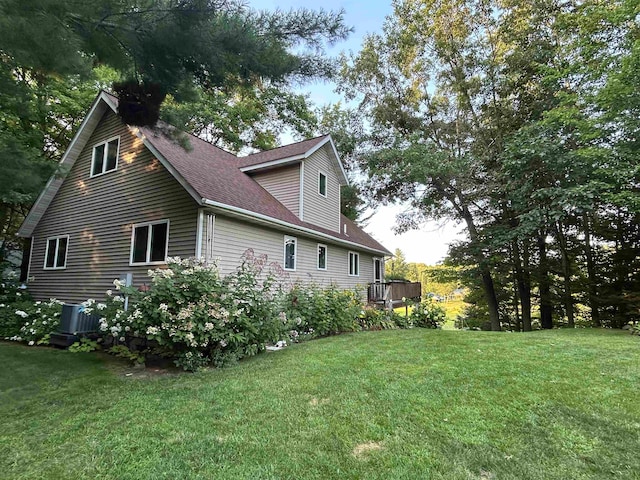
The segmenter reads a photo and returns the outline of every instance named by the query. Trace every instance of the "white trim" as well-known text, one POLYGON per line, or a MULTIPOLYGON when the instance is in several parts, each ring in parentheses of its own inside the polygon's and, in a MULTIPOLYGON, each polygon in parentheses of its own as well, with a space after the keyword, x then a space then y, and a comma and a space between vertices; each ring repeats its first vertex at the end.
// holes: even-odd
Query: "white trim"
POLYGON ((304 220, 304 162, 301 162, 300 167, 300 196, 299 213, 299 217, 303 222, 304 220))
POLYGON ((301 160, 304 160, 309 155, 303 154, 298 155, 270 161, 253 165, 246 166, 244 167, 240 167, 240 171, 244 173, 278 166, 282 166, 291 163, 295 163, 301 160))
POLYGON ((316 249, 316 260, 317 270, 326 271, 328 270, 328 248, 326 244, 324 244, 318 243, 316 249), (324 268, 320 268, 319 263, 320 259, 319 250, 322 246, 325 250, 325 264, 324 268))
POLYGON ((43 270, 62 270, 66 269, 69 247, 70 235, 61 235, 60 236, 46 237, 46 243, 45 252, 43 266, 43 270), (59 239, 66 239, 66 246, 64 262, 62 267, 57 265, 59 246, 59 239), (49 250, 49 241, 56 240, 55 247, 54 258, 54 262, 52 267, 47 267, 47 262, 49 250))
POLYGON ((383 283, 384 281, 384 259, 379 257, 372 257, 373 263, 373 282, 376 283, 383 283), (381 275, 379 279, 376 278, 376 262, 380 262, 380 273, 381 275))
POLYGON ((360 275, 360 270, 359 253, 354 251, 349 251, 348 254, 348 276, 353 277, 359 277, 360 275), (356 268, 354 269, 358 272, 354 274, 351 273, 351 256, 354 255, 355 260, 356 260, 354 265, 356 268))
POLYGON ((215 235, 215 222, 216 218, 215 214, 211 213, 206 213, 206 227, 205 250, 204 254, 205 260, 207 264, 214 261, 214 257, 213 255, 214 251, 215 235))
POLYGON ((92 150, 91 163, 90 174, 90 178, 98 177, 116 170, 118 169, 119 161, 120 135, 118 135, 101 142, 93 145, 92 150), (118 139, 118 144, 116 150, 116 163, 114 168, 109 170, 105 170, 108 154, 108 144, 113 141, 118 139), (102 145, 106 145, 103 153, 102 172, 98 173, 94 173, 95 157, 95 149, 102 145))
POLYGON ((328 174, 322 170, 318 170, 318 194, 324 198, 328 198, 328 174), (321 180, 322 176, 324 176, 325 182, 325 193, 323 194, 320 190, 321 184, 321 180))
POLYGON ((283 269, 287 271, 296 271, 297 265, 297 260, 298 246, 297 237, 290 236, 288 235, 284 235, 283 250, 283 269), (287 257, 286 246, 289 241, 293 240, 294 247, 293 262, 294 263, 293 268, 287 268, 286 263, 287 257))
POLYGON ((384 255, 388 255, 389 252, 369 247, 350 241, 342 239, 308 228, 300 226, 261 214, 237 207, 203 198, 202 203, 223 211, 232 212, 238 216, 242 216, 248 219, 252 219, 258 223, 266 223, 270 225, 278 225, 295 231, 304 233, 308 235, 312 238, 324 239, 339 244, 349 245, 362 251, 384 255))
POLYGON ((33 246, 36 239, 35 237, 31 237, 31 242, 30 247, 28 264, 27 269, 27 273, 25 281, 25 284, 29 282, 31 266, 32 259, 33 253, 33 246))
POLYGON ((204 213, 204 209, 199 209, 198 211, 197 222, 196 241, 195 258, 202 258, 202 249, 203 227, 204 213))
POLYGON ((168 255, 170 220, 168 219, 164 219, 162 220, 132 224, 131 236, 130 259, 129 266, 154 265, 161 265, 166 264, 166 259, 168 255), (162 224, 167 223, 165 246, 165 251, 164 260, 160 261, 150 261, 152 236, 153 229, 151 227, 154 225, 162 224), (145 252, 146 253, 145 258, 148 260, 144 262, 133 262, 135 232, 136 228, 144 227, 145 226, 150 227, 148 231, 147 245, 145 252))
POLYGON ((248 172, 281 165, 288 163, 292 163, 299 160, 303 160, 310 157, 314 153, 328 143, 329 143, 334 154, 339 167, 339 171, 343 178, 345 184, 350 184, 334 143, 330 135, 327 135, 324 139, 320 141, 315 145, 303 154, 283 158, 247 166, 239 168, 243 172, 248 172))

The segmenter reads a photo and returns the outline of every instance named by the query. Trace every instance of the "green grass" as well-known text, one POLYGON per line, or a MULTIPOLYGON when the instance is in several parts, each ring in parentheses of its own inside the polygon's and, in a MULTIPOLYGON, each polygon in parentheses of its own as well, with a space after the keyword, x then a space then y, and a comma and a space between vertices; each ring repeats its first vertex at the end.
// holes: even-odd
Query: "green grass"
POLYGON ((189 374, 142 375, 106 357, 0 343, 0 421, 0 476, 4 479, 106 478, 123 479, 329 479, 638 479, 640 470, 640 403, 637 396, 640 377, 640 339, 618 332, 595 330, 563 330, 519 334, 412 329, 403 331, 364 332, 314 341, 259 356, 226 369, 189 374))

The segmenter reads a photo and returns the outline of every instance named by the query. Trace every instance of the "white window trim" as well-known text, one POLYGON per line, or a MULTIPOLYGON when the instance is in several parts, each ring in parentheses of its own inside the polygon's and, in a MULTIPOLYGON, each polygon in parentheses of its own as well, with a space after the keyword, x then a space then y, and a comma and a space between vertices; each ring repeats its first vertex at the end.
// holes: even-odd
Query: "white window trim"
POLYGON ((325 271, 328 270, 328 248, 326 244, 324 244, 318 243, 316 248, 317 262, 317 270, 325 271), (325 267, 323 268, 322 269, 319 265, 320 258, 319 255, 319 249, 320 247, 324 247, 325 251, 325 267))
POLYGON ((69 249, 69 245, 70 235, 62 235, 58 236, 48 237, 46 240, 46 244, 44 260, 43 267, 44 270, 62 270, 66 269, 68 255, 69 249), (58 255, 59 243, 58 239, 66 238, 67 242, 67 246, 65 254, 64 267, 56 266, 58 255), (52 240, 56 240, 56 245, 54 255, 54 267, 48 267, 46 266, 49 250, 49 242, 52 240))
POLYGON ((286 271, 296 271, 297 265, 297 259, 298 255, 297 254, 298 248, 297 237, 290 236, 284 235, 283 252, 283 269, 286 271), (288 240, 294 240, 294 268, 286 268, 286 248, 288 240))
POLYGON ((383 258, 378 257, 374 257, 372 258, 373 262, 373 279, 374 283, 384 283, 384 265, 383 258), (376 262, 380 262, 380 270, 381 276, 380 278, 376 278, 376 262))
POLYGON ((326 199, 328 195, 328 177, 327 173, 319 169, 318 174, 318 194, 326 199), (321 176, 325 176, 325 194, 322 194, 320 190, 320 182, 321 176))
POLYGON ((361 276, 360 275, 359 256, 359 252, 349 251, 348 254, 348 276, 357 277, 361 276), (355 274, 351 273, 351 256, 354 255, 356 260, 355 264, 357 265, 357 274, 355 274))
POLYGON ((119 157, 120 139, 119 135, 108 139, 103 142, 95 144, 92 149, 91 164, 90 178, 94 178, 117 170, 119 165, 119 157), (116 152, 116 163, 114 168, 110 170, 105 171, 107 155, 108 151, 108 143, 118 139, 118 146, 116 152), (101 145, 105 145, 103 156, 103 171, 99 173, 94 173, 93 169, 95 164, 95 149, 101 145))
MULTIPOLYGON (((133 224, 131 232, 130 261, 129 266, 152 265, 165 265, 168 254, 170 224, 169 219, 155 221, 133 224), (134 251, 135 229, 141 227, 147 226, 150 227, 154 225, 163 224, 163 222, 167 224, 164 261, 156 261, 134 262, 133 259, 134 251)), ((152 228, 149 228, 149 234, 147 240, 146 255, 146 259, 149 259, 151 251, 152 228)))

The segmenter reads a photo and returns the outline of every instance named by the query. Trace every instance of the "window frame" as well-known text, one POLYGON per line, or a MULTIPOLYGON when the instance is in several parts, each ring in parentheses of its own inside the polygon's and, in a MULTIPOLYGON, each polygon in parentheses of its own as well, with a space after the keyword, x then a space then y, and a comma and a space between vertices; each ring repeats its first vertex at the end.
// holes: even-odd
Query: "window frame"
POLYGON ((328 270, 328 248, 326 244, 324 244, 318 243, 316 249, 317 247, 316 253, 317 251, 317 270, 324 271, 328 270), (320 248, 324 248, 324 267, 320 267, 320 248))
POLYGON ((328 176, 324 171, 320 170, 318 172, 318 194, 323 197, 326 198, 328 197, 328 176), (321 179, 323 176, 325 180, 324 189, 325 190, 324 195, 321 191, 321 179))
POLYGON ((290 236, 285 234, 283 245, 283 269, 286 271, 296 271, 297 266, 298 246, 297 241, 297 237, 290 236), (293 262, 293 268, 287 268, 287 243, 292 240, 294 245, 293 262))
POLYGON ((138 223, 132 225, 130 251, 130 258, 129 265, 132 266, 155 265, 164 265, 168 256, 168 248, 169 244, 170 220, 168 219, 138 223), (166 223, 167 227, 166 230, 164 259, 161 261, 150 261, 153 226, 166 223), (149 234, 147 240, 147 244, 145 252, 145 262, 134 262, 135 233, 137 228, 145 227, 149 227, 149 234))
POLYGON ((120 135, 117 135, 106 140, 102 142, 95 144, 92 149, 90 176, 90 178, 98 177, 117 170, 119 163, 120 135), (109 170, 105 170, 108 153, 108 147, 109 143, 115 141, 113 140, 118 140, 118 145, 116 151, 116 158, 115 167, 109 170), (105 146, 103 154, 102 165, 102 171, 98 173, 94 172, 96 149, 103 145, 105 146))
POLYGON ((43 270, 62 270, 66 269, 67 262, 69 249, 70 235, 61 235, 57 236, 47 237, 46 242, 44 259, 43 266, 43 270), (66 239, 66 248, 64 262, 63 266, 57 265, 60 239, 66 239), (52 267, 47 267, 47 261, 49 254, 49 245, 51 240, 55 240, 54 263, 52 267))
POLYGON ((359 258, 359 252, 349 251, 348 254, 348 275, 354 277, 360 277, 359 258), (352 262, 352 255, 355 260, 355 262, 352 262), (352 266, 356 267, 352 271, 352 266), (355 273, 351 272, 355 271, 355 273))

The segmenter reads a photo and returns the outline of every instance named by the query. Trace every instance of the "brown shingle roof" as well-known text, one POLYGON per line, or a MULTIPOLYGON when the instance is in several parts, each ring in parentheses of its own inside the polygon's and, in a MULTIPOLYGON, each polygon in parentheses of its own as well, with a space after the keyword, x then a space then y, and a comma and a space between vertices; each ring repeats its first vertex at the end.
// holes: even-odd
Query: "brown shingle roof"
POLYGON ((314 138, 276 148, 260 152, 239 158, 240 167, 244 167, 256 165, 277 160, 303 155, 319 143, 325 140, 329 135, 323 135, 314 138))
MULTIPOLYGON (((160 122, 159 127, 154 129, 143 127, 140 131, 150 143, 196 193, 201 198, 261 215, 330 236, 338 240, 352 242, 367 248, 390 254, 388 250, 348 218, 341 216, 340 233, 302 221, 292 212, 247 174, 240 171, 244 160, 193 135, 188 136, 190 149, 186 149, 164 133, 174 127, 160 122), (344 234, 344 224, 347 224, 347 235, 344 234)), ((287 157, 304 154, 329 136, 325 135, 316 138, 252 155, 246 158, 258 158, 255 164, 287 157)), ((117 97, 109 96, 117 105, 117 97)))

